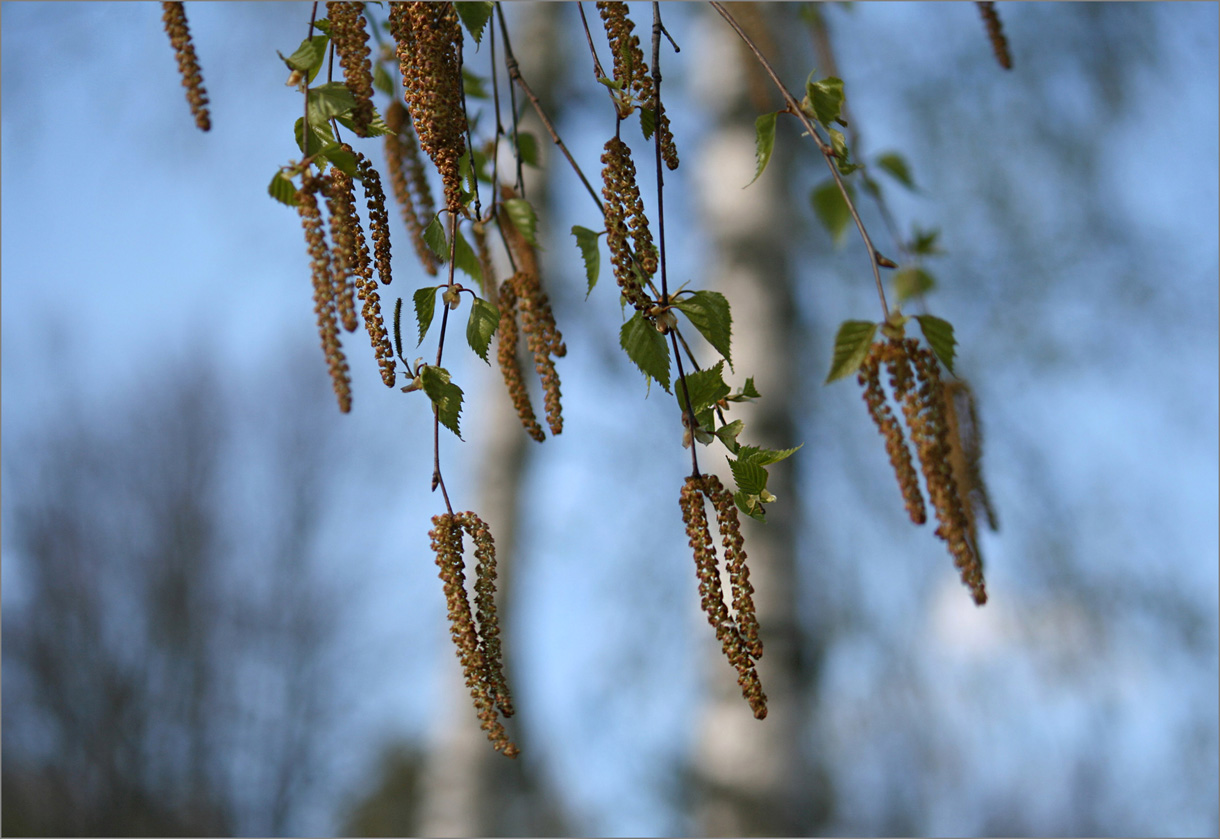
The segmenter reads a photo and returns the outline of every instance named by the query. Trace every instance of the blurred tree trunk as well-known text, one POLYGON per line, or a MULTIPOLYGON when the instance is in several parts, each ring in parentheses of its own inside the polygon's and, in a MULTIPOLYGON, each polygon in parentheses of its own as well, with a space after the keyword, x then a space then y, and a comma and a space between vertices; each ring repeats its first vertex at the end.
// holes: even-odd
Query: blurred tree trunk
MULTIPOLYGON (((523 738, 529 736, 517 717, 507 721, 508 731, 523 753, 513 760, 495 752, 477 722, 469 693, 447 637, 443 654, 442 715, 425 759, 420 829, 421 835, 527 835, 553 831, 553 808, 544 803, 536 769, 539 755, 523 738)), ((518 502, 524 477, 538 445, 526 436, 494 362, 491 367, 478 365, 484 421, 473 439, 479 440, 478 475, 465 478, 468 487, 478 486, 476 513, 488 523, 496 544, 498 576, 497 609, 501 625, 506 676, 511 690, 516 679, 513 622, 515 607, 513 580, 521 510, 518 502)), ((553 86, 563 60, 562 50, 537 48, 539 44, 558 44, 557 8, 522 3, 506 15, 510 39, 522 73, 553 119, 558 108, 553 86)), ((547 133, 527 104, 519 127, 537 137, 543 166, 525 169, 527 195, 545 229, 551 219, 549 181, 554 159, 548 161, 547 133)), ((505 76, 501 75, 500 90, 502 117, 506 131, 511 132, 510 90, 505 76)), ((495 28, 497 73, 502 72, 504 51, 496 18, 487 25, 495 28)), ((543 287, 556 282, 544 252, 540 253, 543 287)), ((507 279, 507 262, 496 262, 497 281, 507 279)), ((510 184, 516 171, 501 169, 501 180, 510 184)), ((532 371, 532 359, 522 356, 522 370, 532 371)), ((488 237, 494 255, 500 246, 496 238, 488 237)), ((541 398, 534 392, 535 409, 541 412, 541 398)), ((518 106, 527 101, 516 91, 518 106)), ((484 194, 485 208, 491 200, 484 194)))
MULTIPOLYGON (((713 127, 698 159, 692 161, 701 215, 715 244, 708 264, 715 267, 708 280, 731 300, 733 316, 733 358, 738 377, 753 376, 763 399, 732 411, 747 424, 741 441, 772 448, 792 447, 800 440, 792 395, 800 390, 795 362, 803 339, 798 329, 789 248, 799 234, 792 223, 795 213, 786 188, 792 177, 792 144, 779 142, 767 172, 747 189, 756 165, 753 123, 756 115, 776 109, 783 102, 736 34, 713 12, 701 28, 701 88, 713 127)), ((801 636, 797 613, 799 595, 796 550, 801 499, 795 479, 795 459, 772 468, 768 487, 779 500, 768 508, 766 525, 741 516, 765 651, 757 667, 768 699, 768 718, 754 720, 717 643, 705 639, 708 700, 701 712, 693 773, 696 788, 694 816, 699 832, 709 835, 807 835, 826 822, 829 796, 825 773, 807 760, 807 721, 812 710, 811 676, 824 653, 801 636)), ((774 62, 777 51, 766 27, 769 8, 730 3, 730 10, 774 62)), ((706 458, 700 463, 727 474, 722 458, 706 458)), ((720 476, 731 487, 731 475, 720 476)))

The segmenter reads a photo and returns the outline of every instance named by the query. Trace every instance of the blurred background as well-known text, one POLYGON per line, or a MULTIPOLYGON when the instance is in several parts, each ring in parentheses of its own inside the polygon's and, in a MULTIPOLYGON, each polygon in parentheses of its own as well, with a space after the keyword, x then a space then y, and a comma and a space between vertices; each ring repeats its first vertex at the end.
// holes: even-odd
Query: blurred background
MULTIPOLYGON (((426 532, 441 500, 429 494, 431 413, 421 399, 383 388, 363 337, 346 341, 355 384, 353 413, 339 414, 317 345, 305 247, 297 215, 265 193, 275 168, 299 156, 291 132, 302 103, 275 51, 291 54, 308 30, 309 4, 186 4, 213 114, 210 134, 195 129, 156 3, 6 3, 2 13, 2 345, 3 833, 10 835, 646 835, 1217 834, 1218 816, 1218 509, 1217 4, 999 4, 1015 69, 997 66, 974 4, 915 3, 733 6, 795 91, 813 68, 843 77, 857 159, 898 150, 910 164, 915 192, 879 175, 898 232, 941 230, 926 309, 956 325, 959 373, 972 384, 986 437, 983 465, 1001 528, 982 537, 991 602, 976 609, 931 528, 910 526, 880 440, 851 379, 823 386, 838 322, 879 317, 866 254, 852 230, 836 245, 814 214, 809 195, 827 176, 820 154, 783 119, 770 168, 754 185, 754 118, 782 103, 718 16, 704 4, 665 4, 664 94, 683 165, 665 178, 670 278, 726 292, 734 308, 734 388, 753 375, 764 398, 746 414, 746 441, 802 450, 772 470, 769 523, 746 531, 767 653, 758 665, 772 713, 755 722, 703 617, 676 497, 690 464, 672 398, 645 383, 618 348, 619 311, 604 249, 601 284, 589 294, 570 226, 603 227, 594 204, 549 142, 529 190, 540 213, 547 284, 570 352, 562 362, 565 433, 538 446, 519 429, 495 370, 456 348, 445 357, 467 395, 463 444, 446 434, 441 451, 453 503, 490 521, 505 569, 500 591, 519 760, 490 750, 460 680, 426 532)), ((614 113, 593 73, 576 4, 513 4, 506 11, 514 52, 584 172, 595 182, 614 113)), ((388 304, 428 282, 399 228, 388 304)), ((875 203, 861 200, 862 216, 883 253, 897 250, 875 203)), ((488 40, 467 44, 467 67, 490 75, 488 40)), ((642 173, 651 157, 635 123, 624 127, 642 173)), ((646 45, 652 11, 630 4, 646 45)), ((603 64, 609 59, 592 4, 586 4, 603 64)), ((700 461, 724 472, 721 453, 707 448, 700 461)), ((355 144, 381 164, 379 141, 355 144)))

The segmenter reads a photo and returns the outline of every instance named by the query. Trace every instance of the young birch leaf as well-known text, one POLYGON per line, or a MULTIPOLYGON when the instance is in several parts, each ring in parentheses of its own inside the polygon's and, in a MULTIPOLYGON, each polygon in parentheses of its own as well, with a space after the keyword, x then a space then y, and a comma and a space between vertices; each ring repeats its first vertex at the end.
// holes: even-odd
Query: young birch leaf
POLYGON ((449 249, 443 227, 437 214, 423 231, 423 238, 430 249, 440 262, 447 262, 449 258, 449 249))
POLYGON ((739 491, 734 493, 734 499, 739 509, 747 515, 761 522, 765 522, 765 512, 762 507, 761 502, 758 496, 751 496, 739 491))
POLYGON ((356 100, 344 83, 340 82, 329 82, 309 89, 309 117, 311 125, 324 123, 330 119, 350 112, 356 105, 356 100))
POLYGON ((630 358, 647 378, 657 380, 666 391, 670 392, 669 381, 669 349, 664 338, 649 321, 645 320, 637 311, 623 326, 620 335, 620 344, 630 358))
POLYGON ((517 153, 523 163, 536 168, 539 167, 539 157, 537 141, 536 137, 532 133, 524 132, 519 132, 517 136, 517 153))
POLYGON ((466 332, 468 343, 480 358, 489 363, 488 356, 488 349, 490 341, 498 326, 500 315, 498 308, 488 301, 475 297, 471 309, 466 332))
POLYGON ((778 112, 760 115, 756 120, 756 152, 757 166, 755 176, 747 186, 755 182, 761 175, 765 169, 772 155, 775 141, 776 123, 778 112))
POLYGON ((877 328, 876 322, 848 320, 841 324, 835 339, 831 369, 825 383, 831 382, 855 372, 866 357, 877 328))
POLYGON ((739 459, 727 458, 731 470, 738 489, 748 496, 761 496, 765 491, 768 475, 764 467, 756 462, 739 459))
POLYGON ((576 238, 584 262, 588 284, 587 297, 594 287, 598 279, 600 258, 598 243, 599 234, 587 228, 580 226, 573 226, 570 231, 576 238))
POLYGON ((641 128, 643 135, 646 140, 650 139, 655 128, 656 121, 654 111, 649 108, 641 107, 639 110, 641 128))
POLYGON ((450 374, 443 368, 431 365, 422 366, 420 373, 422 388, 434 405, 440 422, 461 439, 459 425, 459 417, 462 406, 463 391, 450 381, 450 374))
POLYGON ((952 325, 947 321, 931 315, 916 315, 926 340, 935 354, 941 361, 949 372, 953 373, 953 363, 956 341, 952 325))
POLYGON ((428 286, 417 290, 413 296, 414 304, 419 331, 419 339, 417 346, 421 343, 426 334, 434 315, 437 286, 428 286))
POLYGON ((533 208, 525 199, 513 198, 503 202, 503 207, 512 223, 531 245, 537 248, 536 231, 537 219, 533 208))
POLYGON ((741 390, 741 397, 748 399, 762 398, 761 395, 757 390, 755 386, 753 377, 748 377, 745 384, 741 390))
POLYGON ((673 306, 683 312, 708 343, 728 361, 732 370, 732 362, 730 353, 731 343, 731 312, 727 299, 718 292, 698 291, 673 301, 673 306))
POLYGON ((836 164, 841 174, 846 175, 850 174, 858 169, 859 165, 850 161, 850 151, 843 133, 835 129, 827 129, 835 156, 836 164))
POLYGON ((914 266, 908 266, 898 270, 892 277, 892 283, 897 299, 900 304, 913 297, 924 294, 934 288, 935 282, 932 276, 921 268, 914 266))
POLYGON ((334 165, 350 177, 357 177, 358 161, 354 154, 342 148, 341 144, 335 143, 322 150, 322 155, 334 165))
POLYGON ((736 454, 741 448, 736 439, 744 429, 744 422, 739 419, 720 427, 716 430, 715 434, 728 449, 732 453, 736 454))
POLYGON ((815 117, 824 126, 829 128, 830 124, 839 119, 844 97, 842 80, 835 77, 828 77, 817 82, 806 82, 806 93, 815 117))
POLYGON ((320 69, 323 63, 329 38, 325 35, 318 35, 304 40, 293 54, 286 58, 281 53, 277 53, 290 69, 299 71, 307 76, 306 81, 311 83, 320 69))
MULTIPOLYGON (((817 216, 830 234, 835 245, 840 245, 844 235, 852 220, 850 210, 835 181, 831 178, 815 189, 811 197, 813 208, 817 216)), ((854 191, 850 184, 845 184, 849 195, 854 201, 854 191)))
POLYGON ((297 206, 296 193, 297 189, 292 180, 281 171, 277 171, 268 187, 268 193, 275 199, 289 206, 297 206))
POLYGON ((784 460, 799 450, 803 446, 799 445, 789 449, 773 450, 752 446, 741 446, 737 454, 739 459, 764 466, 784 460))
POLYGON ((904 157, 896 152, 880 154, 876 160, 877 166, 888 173, 911 191, 918 191, 910 172, 909 167, 904 157))
POLYGON ((484 281, 482 267, 478 257, 459 229, 457 235, 454 264, 456 268, 462 270, 482 287, 484 281))
MULTIPOLYGON (((692 410, 698 414, 730 394, 730 388, 723 380, 723 360, 713 367, 687 374, 685 380, 691 403, 692 410)), ((673 390, 681 409, 685 410, 685 400, 680 382, 673 390)))
POLYGON ((480 42, 484 27, 494 8, 494 2, 456 2, 454 6, 461 22, 477 44, 480 42))

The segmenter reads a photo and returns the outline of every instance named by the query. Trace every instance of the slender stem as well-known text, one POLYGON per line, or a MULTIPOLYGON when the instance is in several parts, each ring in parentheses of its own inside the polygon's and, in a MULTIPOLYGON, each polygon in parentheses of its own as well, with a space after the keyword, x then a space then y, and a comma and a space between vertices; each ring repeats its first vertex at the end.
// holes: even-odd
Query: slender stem
MULTIPOLYGON (((441 472, 439 445, 439 429, 440 425, 439 410, 434 403, 434 469, 432 477, 432 488, 434 492, 439 485, 448 511, 451 515, 453 512, 441 472)), ((450 253, 448 275, 448 284, 451 288, 454 283, 454 264, 456 249, 457 221, 457 215, 450 210, 449 214, 450 240, 450 253)), ((437 368, 441 366, 449 312, 449 304, 442 299, 442 318, 436 360, 437 368)))
POLYGON ((695 431, 698 426, 691 402, 682 362, 681 355, 678 350, 676 330, 670 330, 670 338, 678 372, 679 384, 684 398, 682 408, 687 420, 686 424, 690 433, 690 443, 692 462, 692 475, 696 477, 700 475, 697 459, 697 448, 698 442, 695 435, 695 431))
POLYGON ((668 296, 665 237, 665 221, 663 195, 664 180, 663 176, 661 114, 661 88, 662 76, 659 68, 660 54, 660 39, 663 28, 661 23, 659 3, 653 1, 652 62, 653 96, 652 106, 654 117, 653 135, 654 139, 657 191, 659 256, 661 279, 660 305, 664 306, 668 305, 668 296))
POLYGON ((885 319, 889 320, 889 311, 879 271, 877 250, 873 245, 834 161, 834 150, 818 133, 796 99, 781 81, 770 63, 732 15, 716 0, 710 0, 711 5, 735 31, 755 56, 785 98, 787 112, 796 116, 819 147, 869 253, 870 262, 885 319))
POLYGON ((598 79, 607 77, 598 59, 591 35, 591 32, 583 8, 583 2, 578 2, 578 8, 591 55, 593 59, 595 74, 598 79))

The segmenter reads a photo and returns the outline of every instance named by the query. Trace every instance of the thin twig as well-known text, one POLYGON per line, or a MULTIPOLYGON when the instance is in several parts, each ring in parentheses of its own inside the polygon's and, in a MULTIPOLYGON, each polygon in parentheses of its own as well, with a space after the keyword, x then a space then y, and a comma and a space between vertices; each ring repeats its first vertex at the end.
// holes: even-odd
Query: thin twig
POLYGON ((503 14, 498 4, 497 11, 504 41, 506 68, 510 79, 525 93, 548 132, 554 144, 558 146, 603 214, 604 210, 601 200, 566 146, 560 138, 553 124, 547 115, 538 98, 522 77, 520 72, 518 63, 512 51, 503 14))
POLYGON ((842 195, 868 251, 877 290, 886 320, 889 320, 889 311, 879 271, 877 250, 873 245, 834 161, 834 150, 817 132, 814 126, 795 98, 779 78, 770 63, 735 19, 719 1, 711 0, 710 4, 735 31, 758 60, 784 97, 787 106, 785 110, 797 117, 818 146, 842 195))

